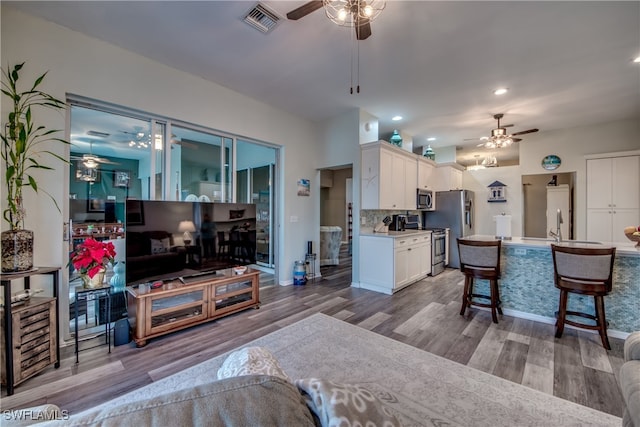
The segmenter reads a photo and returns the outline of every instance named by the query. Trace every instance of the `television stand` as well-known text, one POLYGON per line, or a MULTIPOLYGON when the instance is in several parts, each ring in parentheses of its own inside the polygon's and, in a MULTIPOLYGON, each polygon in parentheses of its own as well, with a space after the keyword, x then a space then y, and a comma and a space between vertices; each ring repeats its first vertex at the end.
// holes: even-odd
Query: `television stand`
POLYGON ((137 347, 146 346, 147 340, 219 318, 251 307, 259 308, 259 271, 251 269, 240 275, 235 275, 231 269, 219 270, 217 274, 199 277, 183 282, 178 279, 165 282, 160 288, 152 289, 146 285, 133 286, 127 287, 128 303, 128 313, 137 347))

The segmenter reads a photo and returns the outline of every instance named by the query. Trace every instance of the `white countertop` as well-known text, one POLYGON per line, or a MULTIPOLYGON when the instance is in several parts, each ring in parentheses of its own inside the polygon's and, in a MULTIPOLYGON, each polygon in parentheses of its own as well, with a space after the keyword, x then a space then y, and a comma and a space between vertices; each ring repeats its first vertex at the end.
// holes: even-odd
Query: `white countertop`
MULTIPOLYGON (((635 246, 635 242, 592 242, 580 240, 575 241, 567 240, 563 240, 560 244, 569 246, 593 248, 602 247, 616 247, 616 255, 635 256, 640 256, 640 247, 635 246)), ((534 248, 550 247, 551 243, 555 243, 553 239, 517 237, 514 237, 509 240, 503 240, 502 244, 506 246, 526 246, 534 248)), ((481 235, 475 235, 468 238, 482 240, 487 239, 494 240, 495 236, 481 235)))

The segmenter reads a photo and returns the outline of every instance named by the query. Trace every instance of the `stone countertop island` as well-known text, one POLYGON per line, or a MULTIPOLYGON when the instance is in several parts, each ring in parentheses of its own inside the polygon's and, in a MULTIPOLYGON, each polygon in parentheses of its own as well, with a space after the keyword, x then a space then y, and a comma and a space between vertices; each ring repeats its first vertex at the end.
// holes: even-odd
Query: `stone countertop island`
MULTIPOLYGON (((505 314, 555 324, 555 313, 558 309, 559 299, 559 291, 554 285, 551 246, 553 240, 533 238, 515 238, 503 241, 501 263, 502 274, 499 283, 502 306, 505 314)), ((585 243, 565 241, 560 244, 590 248, 610 246, 616 247, 613 275, 613 288, 611 293, 605 297, 605 312, 609 327, 609 334, 614 337, 624 338, 630 332, 640 330, 640 249, 632 243, 585 243)), ((569 298, 568 310, 582 311, 594 314, 593 297, 571 294, 569 298)), ((484 281, 478 281, 478 288, 487 293, 489 289, 480 289, 489 284, 484 281)), ((471 236, 470 239, 496 239, 492 236, 471 236)), ((453 241, 451 250, 457 250, 453 241)))

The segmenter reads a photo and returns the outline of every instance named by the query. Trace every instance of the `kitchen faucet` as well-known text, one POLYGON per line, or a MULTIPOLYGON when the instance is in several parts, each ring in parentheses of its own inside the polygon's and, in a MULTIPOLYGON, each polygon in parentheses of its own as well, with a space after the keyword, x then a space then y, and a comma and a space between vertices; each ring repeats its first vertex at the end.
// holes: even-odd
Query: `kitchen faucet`
POLYGON ((561 210, 557 208, 557 224, 556 233, 552 230, 549 231, 549 236, 554 237, 556 242, 559 243, 562 241, 561 226, 562 223, 563 225, 563 220, 561 210))

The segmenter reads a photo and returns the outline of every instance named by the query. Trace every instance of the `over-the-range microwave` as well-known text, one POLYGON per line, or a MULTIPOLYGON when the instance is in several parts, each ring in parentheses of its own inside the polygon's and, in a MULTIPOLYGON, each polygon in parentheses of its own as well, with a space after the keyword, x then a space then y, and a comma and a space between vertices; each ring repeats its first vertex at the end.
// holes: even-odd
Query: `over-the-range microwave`
POLYGON ((435 210, 435 200, 433 192, 429 190, 417 188, 417 210, 435 210))

